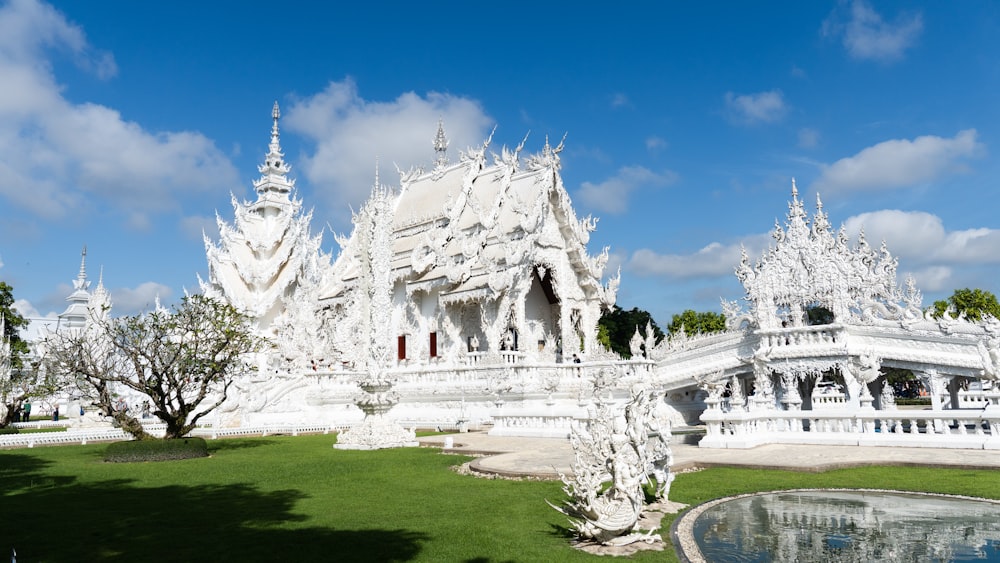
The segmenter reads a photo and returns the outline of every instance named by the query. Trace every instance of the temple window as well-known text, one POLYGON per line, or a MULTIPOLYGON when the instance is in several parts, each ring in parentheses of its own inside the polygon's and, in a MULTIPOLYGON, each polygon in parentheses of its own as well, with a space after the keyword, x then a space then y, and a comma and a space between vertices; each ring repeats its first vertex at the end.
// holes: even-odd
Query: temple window
POLYGON ((399 335, 397 341, 397 360, 406 360, 406 335, 399 335))
POLYGON ((438 354, 437 347, 437 332, 429 332, 429 358, 436 358, 438 354))

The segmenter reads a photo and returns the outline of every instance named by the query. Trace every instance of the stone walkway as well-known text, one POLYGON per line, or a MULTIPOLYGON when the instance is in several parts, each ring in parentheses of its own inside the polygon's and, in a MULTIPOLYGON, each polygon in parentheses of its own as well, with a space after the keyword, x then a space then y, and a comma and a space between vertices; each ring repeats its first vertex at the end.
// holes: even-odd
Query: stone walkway
MULTIPOLYGON (((874 465, 945 467, 972 469, 1000 469, 1000 451, 927 448, 788 445, 765 445, 750 449, 720 449, 700 448, 696 445, 676 444, 672 446, 674 455, 674 471, 681 471, 689 469, 726 466, 797 470, 814 472, 840 468, 874 465)), ((434 436, 419 438, 421 445, 441 447, 449 437, 453 442, 452 448, 444 448, 445 452, 484 456, 472 461, 471 468, 479 472, 513 477, 558 478, 558 472, 570 473, 573 458, 572 449, 567 439, 498 437, 490 436, 483 432, 471 432, 444 436, 434 436)))

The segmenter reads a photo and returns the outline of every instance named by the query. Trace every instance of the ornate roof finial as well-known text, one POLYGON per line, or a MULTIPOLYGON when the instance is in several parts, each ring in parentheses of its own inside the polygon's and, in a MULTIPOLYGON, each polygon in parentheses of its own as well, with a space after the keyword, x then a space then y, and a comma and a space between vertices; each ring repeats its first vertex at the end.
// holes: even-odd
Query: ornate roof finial
POLYGON ((793 199, 797 199, 798 193, 798 192, 795 179, 794 176, 791 181, 792 185, 792 195, 793 199))
POLYGON ((86 258, 87 250, 86 245, 83 245, 82 250, 81 257, 82 255, 80 270, 78 275, 78 279, 85 280, 86 278, 86 258))
POLYGON ((288 194, 294 186, 294 181, 289 180, 286 176, 292 168, 284 161, 284 154, 281 149, 278 123, 281 115, 279 105, 275 100, 272 111, 273 122, 268 152, 265 156, 264 163, 257 167, 262 177, 254 183, 255 190, 260 194, 271 192, 281 194, 288 194))
POLYGON ((273 123, 271 137, 271 142, 269 147, 272 154, 281 154, 281 151, 279 139, 279 131, 278 122, 280 118, 280 109, 277 101, 275 101, 273 106, 272 113, 273 123))
POLYGON ((446 137, 443 127, 443 120, 439 117, 437 132, 433 144, 434 149, 436 153, 435 167, 441 168, 447 165, 448 161, 446 152, 449 142, 446 137))
POLYGON ((67 299, 70 299, 80 291, 86 292, 90 285, 90 281, 87 281, 86 268, 86 256, 87 252, 86 245, 84 245, 82 251, 81 263, 78 277, 72 282, 74 289, 74 293, 67 299))

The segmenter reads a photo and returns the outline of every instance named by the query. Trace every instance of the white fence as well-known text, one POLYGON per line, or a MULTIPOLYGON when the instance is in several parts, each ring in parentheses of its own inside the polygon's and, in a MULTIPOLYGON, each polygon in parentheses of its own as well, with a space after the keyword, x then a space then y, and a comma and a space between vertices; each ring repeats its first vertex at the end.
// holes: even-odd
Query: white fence
POLYGON ((797 411, 787 411, 723 412, 719 410, 705 412, 701 418, 706 424, 706 435, 699 444, 703 447, 722 448, 749 448, 764 444, 799 444, 920 447, 974 449, 1000 449, 1000 407, 992 406, 985 409, 927 411, 923 410, 828 409, 797 411))
MULTIPOLYGON (((49 445, 80 444, 85 445, 91 442, 100 442, 130 440, 131 436, 119 428, 96 428, 92 429, 29 433, 23 433, 0 436, 0 448, 13 448, 49 445)), ((308 433, 319 433, 326 434, 345 430, 349 428, 349 424, 328 425, 302 424, 272 424, 233 428, 200 427, 194 430, 189 435, 213 439, 221 437, 283 435, 295 436, 308 433)), ((144 429, 152 435, 163 436, 166 424, 144 424, 144 429)), ((36 422, 18 424, 30 428, 35 427, 36 422)))

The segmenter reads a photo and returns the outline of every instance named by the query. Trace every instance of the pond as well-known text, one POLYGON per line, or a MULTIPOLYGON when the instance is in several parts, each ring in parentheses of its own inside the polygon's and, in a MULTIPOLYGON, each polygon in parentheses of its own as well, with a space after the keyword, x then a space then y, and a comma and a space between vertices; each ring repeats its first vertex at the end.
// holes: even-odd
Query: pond
MULTIPOLYGON (((979 499, 928 494, 862 490, 798 490, 772 492, 725 499, 692 510, 693 524, 688 525, 693 541, 706 561, 716 562, 821 561, 955 561, 1000 562, 1000 503, 979 499)), ((699 561, 698 554, 684 553, 692 561, 699 561)), ((691 544, 682 540, 679 545, 691 544)))

